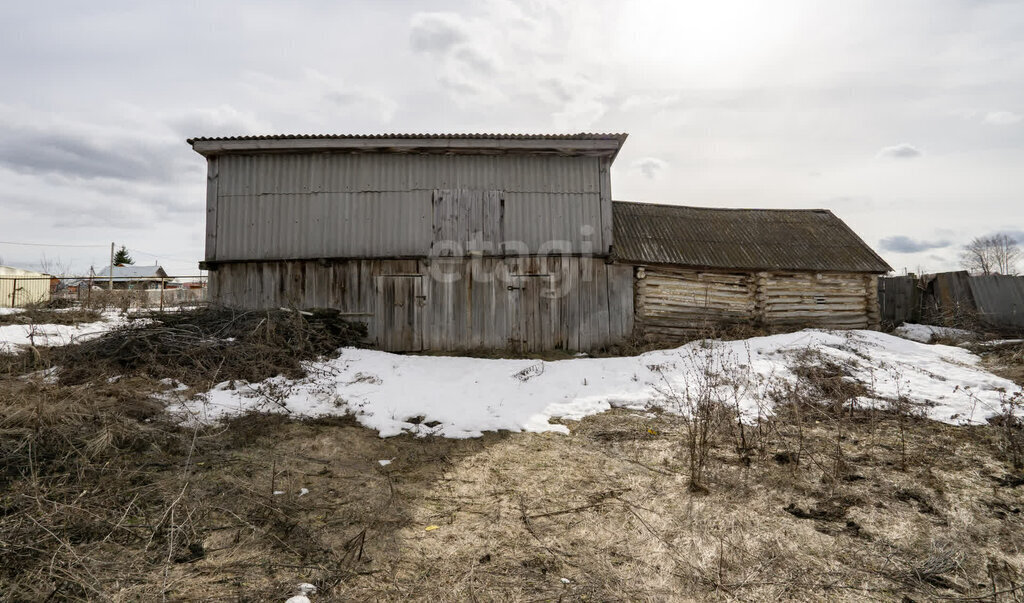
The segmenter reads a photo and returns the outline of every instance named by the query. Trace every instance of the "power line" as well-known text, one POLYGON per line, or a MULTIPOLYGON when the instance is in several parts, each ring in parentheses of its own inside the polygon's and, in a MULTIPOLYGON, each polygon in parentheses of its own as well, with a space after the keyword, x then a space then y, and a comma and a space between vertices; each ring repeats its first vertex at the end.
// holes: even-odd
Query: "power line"
POLYGON ((54 244, 32 243, 13 242, 5 241, 0 241, 0 244, 8 245, 29 246, 54 247, 88 248, 105 248, 107 245, 87 245, 65 244, 54 244))
POLYGON ((155 254, 136 249, 130 248, 125 248, 129 251, 138 254, 140 254, 159 259, 159 258, 163 258, 169 260, 181 262, 192 262, 196 261, 195 258, 189 259, 185 259, 172 257, 161 254, 155 254))

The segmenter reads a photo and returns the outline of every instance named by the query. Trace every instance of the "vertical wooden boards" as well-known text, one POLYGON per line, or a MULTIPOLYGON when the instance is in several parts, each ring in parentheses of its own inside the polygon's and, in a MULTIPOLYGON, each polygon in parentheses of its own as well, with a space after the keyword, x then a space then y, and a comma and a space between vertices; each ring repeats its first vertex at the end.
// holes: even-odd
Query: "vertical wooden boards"
POLYGON ((593 250, 600 255, 608 254, 613 244, 613 221, 610 170, 612 159, 608 158, 601 158, 599 164, 600 218, 601 223, 600 232, 600 248, 593 250))
POLYGON ((431 251, 434 256, 460 256, 475 252, 480 252, 486 255, 495 255, 501 251, 500 244, 504 239, 504 211, 503 192, 494 190, 439 189, 432 192, 432 227, 433 239, 431 245, 431 251))
POLYGON ((206 226, 205 259, 209 261, 217 259, 218 193, 219 157, 209 157, 208 164, 206 210, 206 226))
POLYGON ((867 275, 863 277, 866 290, 866 298, 868 325, 868 329, 879 330, 881 327, 881 322, 878 295, 878 275, 867 275))
POLYGON ((579 258, 577 270, 579 275, 575 290, 579 303, 578 326, 579 348, 584 350, 597 349, 605 346, 608 342, 609 330, 607 277, 603 260, 591 258, 579 258))
POLYGON ((523 302, 522 289, 523 285, 521 276, 517 274, 510 274, 506 286, 506 311, 505 316, 506 348, 522 353, 525 347, 525 336, 523 322, 523 302))
POLYGON ((909 275, 905 276, 883 277, 875 277, 877 281, 877 290, 876 295, 881 321, 892 324, 898 324, 902 322, 918 322, 921 317, 921 294, 916 277, 909 275))
POLYGON ((509 328, 509 347, 520 352, 534 352, 555 349, 559 346, 561 323, 559 316, 559 304, 552 286, 553 280, 550 274, 531 273, 512 275, 506 288, 508 295, 507 323, 509 328))
POLYGON ((398 276, 377 276, 375 280, 376 286, 376 312, 375 317, 378 328, 377 343, 380 348, 389 351, 418 351, 422 349, 422 337, 420 329, 420 305, 417 300, 421 290, 421 276, 400 275, 398 276))
POLYGON ((485 257, 408 260, 338 260, 226 263, 211 273, 211 289, 222 303, 249 308, 334 307, 350 318, 367 323, 370 339, 392 350, 455 350, 516 348, 524 351, 600 349, 627 336, 632 324, 632 268, 606 263, 602 260, 568 256, 504 258, 485 257))
POLYGON ((504 230, 504 197, 501 191, 489 190, 483 192, 482 198, 481 227, 481 234, 483 245, 482 252, 489 255, 496 255, 501 253, 503 243, 505 239, 504 230))
POLYGON ((555 342, 557 349, 580 350, 579 323, 580 305, 578 291, 579 274, 577 258, 561 258, 556 261, 548 260, 552 263, 549 271, 552 276, 552 286, 557 298, 559 322, 555 342))
POLYGON ((617 264, 606 264, 609 314, 609 343, 621 340, 631 336, 633 331, 634 315, 633 303, 634 297, 633 270, 632 266, 617 264))

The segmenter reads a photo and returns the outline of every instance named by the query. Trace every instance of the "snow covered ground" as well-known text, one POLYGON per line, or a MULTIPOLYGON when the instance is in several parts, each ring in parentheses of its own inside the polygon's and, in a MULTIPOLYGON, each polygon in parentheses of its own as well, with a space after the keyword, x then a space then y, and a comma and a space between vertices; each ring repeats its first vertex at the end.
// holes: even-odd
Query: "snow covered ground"
POLYGON ((386 437, 405 432, 455 438, 476 437, 489 430, 568 432, 566 426, 548 423, 551 417, 577 419, 615 407, 646 408, 656 405, 671 410, 685 410, 685 400, 709 392, 717 399, 740 408, 747 417, 771 410, 764 405, 769 390, 799 384, 792 368, 808 361, 808 349, 816 362, 831 361, 841 365, 871 393, 858 401, 865 405, 886 405, 888 400, 904 397, 934 419, 955 423, 978 423, 999 411, 1001 399, 1021 391, 1017 386, 978 367, 978 357, 961 348, 919 343, 875 331, 805 331, 729 342, 694 342, 672 350, 650 352, 636 357, 588 358, 554 361, 398 355, 378 351, 346 348, 333 360, 309 364, 310 376, 294 381, 278 377, 254 384, 223 383, 201 396, 172 405, 172 410, 194 420, 213 422, 224 416, 254 410, 312 416, 353 413, 359 422, 386 437))
POLYGON ((958 342, 973 340, 977 338, 977 334, 968 330, 947 327, 909 323, 904 323, 894 330, 894 334, 904 338, 923 343, 928 343, 935 338, 943 338, 958 342))
POLYGON ((100 321, 70 325, 47 324, 25 325, 6 325, 0 326, 0 353, 16 353, 20 348, 33 344, 47 346, 63 345, 82 341, 89 338, 97 336, 122 324, 125 320, 119 313, 112 311, 104 312, 100 321))

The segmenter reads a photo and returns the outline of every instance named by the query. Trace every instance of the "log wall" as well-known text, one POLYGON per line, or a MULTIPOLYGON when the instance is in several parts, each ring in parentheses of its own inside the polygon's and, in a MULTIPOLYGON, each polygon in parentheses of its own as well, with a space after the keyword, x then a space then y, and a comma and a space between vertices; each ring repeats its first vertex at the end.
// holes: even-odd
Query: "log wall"
POLYGON ((878 329, 877 276, 853 273, 741 272, 720 272, 637 266, 635 270, 635 321, 637 334, 648 340, 670 342, 691 338, 697 333, 732 325, 746 325, 780 329, 812 327, 844 329, 861 328, 878 329))

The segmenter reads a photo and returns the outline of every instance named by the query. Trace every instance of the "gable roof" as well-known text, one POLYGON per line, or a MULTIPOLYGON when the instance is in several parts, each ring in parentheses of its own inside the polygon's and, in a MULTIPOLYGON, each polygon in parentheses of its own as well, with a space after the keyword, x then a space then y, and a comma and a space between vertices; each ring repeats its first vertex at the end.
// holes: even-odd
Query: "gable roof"
POLYGON ((0 276, 9 277, 24 277, 28 278, 53 277, 47 273, 46 273, 4 265, 0 265, 0 276))
POLYGON ((614 255, 621 262, 645 264, 673 264, 691 267, 724 269, 883 273, 891 271, 891 267, 841 220, 828 210, 723 209, 615 201, 613 205, 614 255))
POLYGON ((277 135, 223 137, 199 137, 186 140, 195 151, 207 157, 233 153, 335 151, 362 152, 384 152, 489 153, 550 153, 568 155, 580 155, 615 156, 627 138, 627 134, 582 133, 561 135, 551 134, 501 134, 477 133, 473 134, 385 134, 363 135, 345 134, 277 135))
MULTIPOLYGON (((122 266, 114 266, 113 280, 140 279, 150 278, 157 280, 168 277, 167 273, 159 265, 146 265, 142 266, 132 265, 126 265, 122 266)), ((104 277, 110 278, 110 266, 106 266, 97 273, 96 272, 95 278, 100 280, 104 277)))

